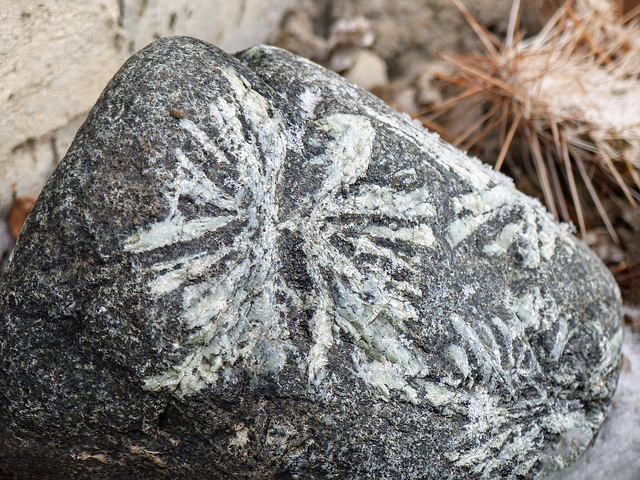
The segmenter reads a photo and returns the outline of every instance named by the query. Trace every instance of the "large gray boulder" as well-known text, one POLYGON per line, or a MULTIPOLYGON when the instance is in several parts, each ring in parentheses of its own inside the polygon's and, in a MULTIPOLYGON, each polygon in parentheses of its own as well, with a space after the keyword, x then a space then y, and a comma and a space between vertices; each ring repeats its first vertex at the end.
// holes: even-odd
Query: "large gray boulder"
POLYGON ((536 201, 518 192, 508 179, 458 151, 341 78, 305 60, 273 47, 257 47, 232 56, 194 38, 161 39, 132 57, 110 82, 40 197, 24 229, 0 287, 0 466, 17 477, 78 478, 423 479, 462 478, 537 478, 572 461, 588 446, 605 416, 616 384, 622 335, 619 292, 610 274, 591 252, 536 201))

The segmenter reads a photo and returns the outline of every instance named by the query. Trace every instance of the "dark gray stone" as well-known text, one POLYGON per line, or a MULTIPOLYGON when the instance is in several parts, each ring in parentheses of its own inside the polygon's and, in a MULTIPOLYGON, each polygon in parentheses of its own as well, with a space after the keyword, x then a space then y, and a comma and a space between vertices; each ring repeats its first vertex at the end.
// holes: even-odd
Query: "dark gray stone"
POLYGON ((586 448, 603 420, 615 389, 622 336, 619 291, 604 265, 564 227, 555 223, 538 202, 517 192, 509 180, 470 158, 337 76, 291 53, 259 46, 233 56, 192 38, 161 39, 132 57, 110 82, 40 197, 24 229, 0 287, 0 465, 17 477, 79 478, 426 479, 457 478, 537 478, 570 462, 586 448))

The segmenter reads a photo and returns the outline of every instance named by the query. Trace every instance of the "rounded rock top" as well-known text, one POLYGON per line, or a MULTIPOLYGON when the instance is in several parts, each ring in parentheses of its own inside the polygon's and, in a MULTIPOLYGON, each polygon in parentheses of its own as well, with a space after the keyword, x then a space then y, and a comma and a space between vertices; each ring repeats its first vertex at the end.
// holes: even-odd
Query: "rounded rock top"
POLYGON ((549 215, 539 202, 517 191, 509 179, 459 151, 337 75, 281 49, 261 45, 233 55, 190 37, 160 39, 130 58, 108 84, 29 216, 0 287, 0 466, 19 477, 27 474, 60 478, 288 478, 429 479, 452 478, 538 478, 575 460, 591 442, 607 412, 617 381, 622 335, 620 296, 613 277, 589 249, 549 215))

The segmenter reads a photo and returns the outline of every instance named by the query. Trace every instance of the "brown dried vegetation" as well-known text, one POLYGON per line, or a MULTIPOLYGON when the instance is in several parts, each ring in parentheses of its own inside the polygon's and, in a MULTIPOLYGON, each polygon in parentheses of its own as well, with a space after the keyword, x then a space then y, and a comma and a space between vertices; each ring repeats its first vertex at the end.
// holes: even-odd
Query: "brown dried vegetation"
POLYGON ((8 213, 8 221, 11 233, 14 238, 17 239, 25 222, 33 207, 37 198, 32 195, 17 197, 16 199, 14 191, 14 200, 8 213))
MULTIPOLYGON (((505 166, 520 186, 534 180, 534 187, 555 218, 576 224, 585 240, 603 224, 615 248, 629 248, 628 240, 636 241, 628 231, 640 230, 640 225, 624 224, 626 236, 621 239, 620 224, 625 213, 637 211, 640 198, 640 31, 635 8, 623 15, 625 6, 610 0, 569 0, 555 10, 539 33, 527 39, 519 26, 520 0, 514 0, 506 38, 502 41, 477 22, 459 0, 453 0, 481 40, 485 52, 477 55, 441 54, 455 67, 453 73, 439 75, 447 84, 456 87, 449 98, 425 111, 420 118, 426 126, 437 131, 453 144, 484 158, 498 170, 505 166), (462 129, 445 120, 461 110, 481 112, 462 129), (612 211, 622 212, 613 219, 612 211)), ((632 264, 622 256, 612 268, 626 288, 640 288, 636 273, 640 264, 632 264)), ((549 1, 537 0, 543 15, 553 11, 549 1)))

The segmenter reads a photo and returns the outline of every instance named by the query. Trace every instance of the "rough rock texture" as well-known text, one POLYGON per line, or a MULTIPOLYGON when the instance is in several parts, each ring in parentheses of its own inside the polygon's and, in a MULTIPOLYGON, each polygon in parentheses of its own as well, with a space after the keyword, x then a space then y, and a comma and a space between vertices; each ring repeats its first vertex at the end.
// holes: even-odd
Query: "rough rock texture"
POLYGON ((622 351, 621 371, 617 389, 613 399, 611 409, 593 444, 578 461, 566 469, 549 475, 547 480, 640 480, 640 381, 640 334, 630 328, 626 328, 622 351))
POLYGON ((37 2, 7 0, 0 3, 0 107, 0 262, 0 276, 13 245, 5 222, 12 198, 12 184, 16 186, 18 195, 38 195, 46 181, 66 152, 72 139, 104 87, 128 56, 157 38, 179 34, 200 37, 233 52, 267 40, 276 31, 284 13, 299 0, 92 0, 41 0, 37 2))
POLYGON ((553 221, 538 202, 517 192, 507 178, 469 158, 332 73, 282 50, 260 46, 232 56, 202 42, 184 37, 159 40, 130 59, 108 85, 30 215, 0 286, 0 466, 18 476, 37 475, 52 478, 344 478, 365 479, 532 478, 572 461, 587 446, 603 420, 616 384, 622 334, 619 293, 608 271, 582 243, 553 221))

